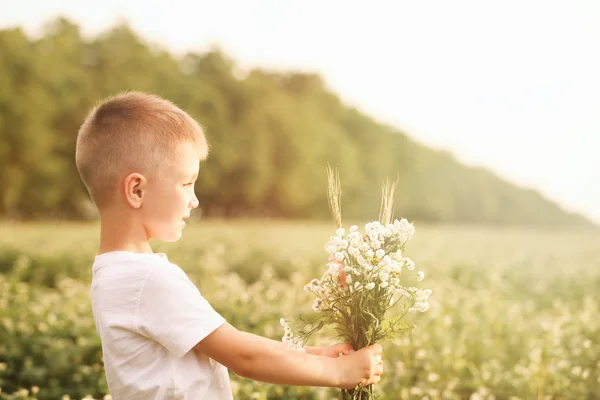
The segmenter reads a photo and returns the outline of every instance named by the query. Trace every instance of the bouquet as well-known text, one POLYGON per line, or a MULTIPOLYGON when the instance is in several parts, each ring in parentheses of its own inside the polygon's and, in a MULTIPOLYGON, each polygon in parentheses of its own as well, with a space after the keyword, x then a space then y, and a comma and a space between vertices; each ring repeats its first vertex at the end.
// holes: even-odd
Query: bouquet
MULTIPOLYGON (((432 290, 403 285, 424 280, 424 272, 415 270, 415 262, 404 256, 405 246, 415 232, 414 226, 405 219, 393 220, 393 194, 396 184, 383 183, 379 221, 367 222, 362 233, 355 224, 347 230, 342 227, 341 212, 341 189, 338 172, 328 167, 329 202, 333 217, 338 229, 325 245, 325 250, 329 256, 326 264, 327 269, 320 279, 314 279, 303 288, 316 296, 312 309, 316 312, 316 318, 306 322, 295 339, 284 318, 280 321, 285 330, 284 342, 294 345, 304 344, 309 337, 326 325, 332 326, 341 342, 349 343, 357 350, 411 329, 413 325, 404 318, 407 313, 425 312, 429 307, 428 299, 432 290), (396 306, 399 312, 393 317, 385 314, 396 306)), ((374 398, 372 385, 363 387, 359 384, 354 389, 341 391, 340 400, 360 399, 365 400, 374 398)))

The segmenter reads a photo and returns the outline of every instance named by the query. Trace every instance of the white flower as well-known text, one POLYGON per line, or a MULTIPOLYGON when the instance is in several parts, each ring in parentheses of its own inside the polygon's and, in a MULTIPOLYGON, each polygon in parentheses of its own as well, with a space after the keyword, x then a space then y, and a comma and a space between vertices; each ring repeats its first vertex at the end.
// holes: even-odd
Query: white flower
POLYGON ((371 290, 375 287, 375 283, 373 282, 371 282, 367 284, 366 283, 365 287, 367 290, 371 290))
POLYGON ((286 322, 284 318, 280 318, 280 325, 283 327, 287 326, 286 322))
POLYGON ((428 299, 432 292, 432 290, 430 289, 421 290, 417 289, 415 292, 415 297, 420 301, 425 301, 428 299))
POLYGON ((361 242, 363 243, 360 243, 358 247, 360 251, 365 251, 369 250, 370 247, 369 246, 366 242, 361 242))
POLYGON ((344 259, 344 253, 340 252, 336 252, 335 255, 335 259, 339 261, 345 260, 344 259))
POLYGON ((317 312, 320 311, 320 307, 322 300, 318 298, 317 298, 313 304, 312 309, 317 312))
POLYGON ((370 249, 368 250, 367 250, 365 254, 368 258, 372 258, 374 255, 374 251, 370 249))
POLYGON ((362 286, 360 282, 355 282, 354 287, 355 290, 361 290, 362 288, 362 286))
POLYGON ((352 271, 352 267, 348 266, 344 266, 346 267, 343 267, 343 271, 345 272, 349 272, 352 271))
POLYGON ((358 248, 354 247, 349 247, 348 249, 348 253, 356 257, 360 255, 360 250, 358 248))
POLYGON ((380 227, 378 226, 382 226, 381 225, 379 221, 374 221, 370 224, 372 224, 372 226, 374 229, 380 227))
POLYGON ((365 230, 367 233, 368 234, 370 230, 371 232, 372 228, 372 223, 370 222, 365 225, 365 230))
POLYGON ((380 288, 386 288, 388 286, 388 282, 386 281, 382 282, 379 285, 380 288))
POLYGON ((305 284, 304 290, 306 291, 310 290, 313 291, 317 291, 321 290, 321 287, 318 285, 321 283, 320 281, 316 279, 312 279, 311 282, 306 285, 305 284))
POLYGON ((340 241, 340 246, 342 249, 346 249, 347 248, 349 244, 347 240, 344 239, 340 241))
MULTIPOLYGON (((587 369, 585 369, 582 374, 581 376, 584 380, 588 378, 589 376, 590 371, 587 369)), ((33 392, 33 387, 32 390, 33 392)))
POLYGON ((358 226, 356 225, 352 225, 350 228, 350 232, 354 232, 358 230, 358 226))
POLYGON ((408 222, 404 217, 401 221, 396 220, 394 221, 394 225, 401 241, 404 242, 410 239, 414 233, 415 229, 413 225, 408 222))
POLYGON ((409 270, 414 270, 415 266, 414 262, 411 259, 407 258, 403 258, 402 261, 404 265, 406 265, 409 270))
POLYGON ((340 237, 344 235, 345 233, 345 232, 344 228, 338 228, 336 231, 336 235, 340 237))
POLYGON ((337 273, 339 270, 339 264, 335 263, 328 263, 328 273, 333 274, 337 273))
POLYGON ((365 258, 361 255, 358 255, 356 258, 358 264, 362 266, 366 263, 366 262, 365 258))
POLYGON ((424 278, 424 272, 422 271, 418 271, 417 276, 417 281, 422 281, 424 278))
POLYGON ((332 245, 328 245, 326 248, 327 253, 331 254, 335 253, 337 249, 336 246, 332 245))
POLYGON ((347 275, 346 278, 346 282, 347 284, 351 284, 352 282, 352 277, 351 275, 347 275))
POLYGON ((381 272, 379 276, 381 281, 383 282, 387 282, 389 279, 389 274, 384 272, 381 272))
POLYGON ((368 235, 370 240, 373 241, 374 241, 378 240, 379 236, 377 232, 374 230, 372 230, 368 235))
POLYGON ((381 249, 380 249, 376 251, 376 254, 375 252, 377 258, 381 259, 383 258, 385 254, 385 250, 381 249))
POLYGON ((381 247, 381 243, 377 240, 371 242, 371 248, 376 250, 380 248, 381 247))
POLYGON ((353 274, 356 275, 361 275, 360 271, 358 271, 355 267, 352 271, 353 274))

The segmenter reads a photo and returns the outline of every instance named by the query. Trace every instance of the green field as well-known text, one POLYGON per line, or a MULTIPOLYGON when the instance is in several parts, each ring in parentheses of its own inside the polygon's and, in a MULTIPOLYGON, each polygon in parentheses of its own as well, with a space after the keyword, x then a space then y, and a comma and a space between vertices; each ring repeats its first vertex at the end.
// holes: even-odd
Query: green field
MULTIPOLYGON (((386 370, 378 389, 382 399, 600 399, 600 233, 592 231, 565 231, 558 228, 539 230, 525 228, 437 227, 416 225, 416 233, 405 251, 427 275, 422 285, 432 289, 429 312, 411 316, 418 327, 408 336, 383 344, 386 370)), ((98 244, 97 224, 53 223, 19 224, 1 223, 0 232, 0 399, 25 398, 51 399, 92 397, 100 400, 106 393, 99 339, 96 334, 89 302, 90 267, 98 244)), ((311 313, 312 299, 302 289, 303 285, 323 272, 327 255, 322 247, 334 230, 333 224, 296 222, 235 222, 204 221, 191 223, 185 230, 183 239, 173 244, 155 243, 155 251, 164 251, 186 271, 215 309, 237 328, 279 340, 283 334, 278 319, 311 313)), ((251 382, 231 374, 235 399, 332 399, 334 392, 326 389, 292 388, 251 382)), ((309 344, 318 345, 330 342, 322 337, 309 344)))

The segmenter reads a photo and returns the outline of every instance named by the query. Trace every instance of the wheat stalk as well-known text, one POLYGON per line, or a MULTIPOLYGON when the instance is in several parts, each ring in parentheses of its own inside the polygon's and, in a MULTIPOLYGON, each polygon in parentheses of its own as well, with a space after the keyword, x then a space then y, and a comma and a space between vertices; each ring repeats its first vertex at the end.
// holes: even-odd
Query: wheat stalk
POLYGON ((341 184, 339 176, 339 172, 337 169, 333 170, 329 164, 327 165, 328 187, 328 198, 330 210, 334 221, 337 225, 338 228, 342 227, 341 208, 341 184))
POLYGON ((388 225, 392 221, 394 209, 394 194, 399 178, 391 184, 388 179, 382 184, 382 199, 381 203, 379 219, 381 224, 388 225))

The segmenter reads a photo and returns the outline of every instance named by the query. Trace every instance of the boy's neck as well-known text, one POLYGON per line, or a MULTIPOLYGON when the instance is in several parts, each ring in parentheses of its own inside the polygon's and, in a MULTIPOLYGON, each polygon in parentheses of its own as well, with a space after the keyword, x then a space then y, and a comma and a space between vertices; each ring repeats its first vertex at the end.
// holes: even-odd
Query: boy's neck
POLYGON ((144 228, 136 221, 123 215, 110 214, 109 212, 101 214, 101 226, 99 250, 98 254, 114 251, 128 251, 136 253, 153 253, 144 228))

